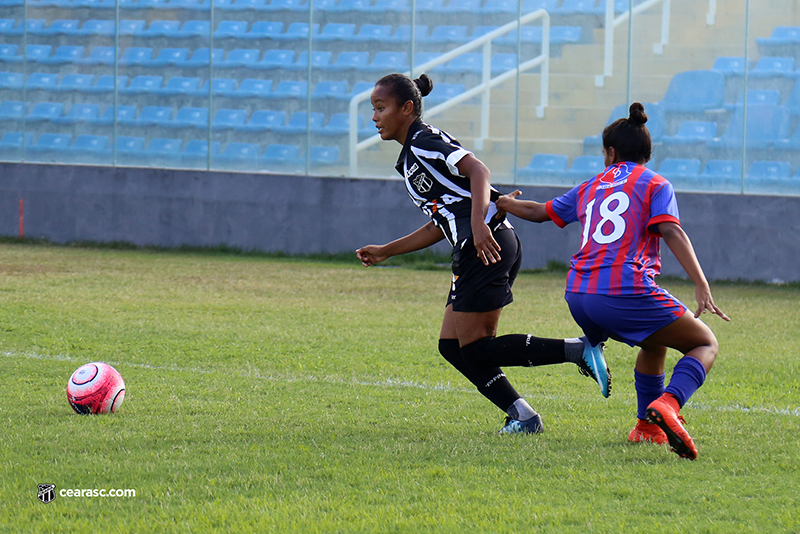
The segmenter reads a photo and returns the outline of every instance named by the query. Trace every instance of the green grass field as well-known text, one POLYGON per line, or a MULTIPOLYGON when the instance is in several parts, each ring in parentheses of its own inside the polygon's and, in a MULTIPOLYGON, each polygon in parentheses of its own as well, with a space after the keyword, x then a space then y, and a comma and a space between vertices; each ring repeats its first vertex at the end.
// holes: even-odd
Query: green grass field
MULTIPOLYGON (((716 301, 734 320, 707 319, 720 340, 721 354, 707 381, 683 411, 701 456, 692 463, 655 444, 627 444, 626 437, 635 420, 634 349, 611 341, 605 352, 615 380, 610 400, 572 365, 506 370, 514 385, 543 416, 547 432, 533 436, 497 436, 504 417, 438 356, 436 341, 450 275, 445 268, 366 269, 355 263, 215 253, 96 249, 7 243, 0 245, 0 352, 3 371, 0 443, 0 532, 276 532, 465 532, 800 532, 800 287, 725 283, 712 285, 716 301), (98 359, 115 365, 127 382, 127 397, 119 413, 108 416, 77 416, 66 402, 65 384, 76 367, 98 359), (57 497, 47 505, 36 499, 38 483, 55 483, 56 489, 135 488, 136 497, 57 497)), ((563 272, 522 273, 515 287, 516 302, 504 312, 499 330, 562 338, 580 335, 563 300, 563 272)), ((684 281, 661 282, 686 303, 693 303, 693 288, 684 281)))

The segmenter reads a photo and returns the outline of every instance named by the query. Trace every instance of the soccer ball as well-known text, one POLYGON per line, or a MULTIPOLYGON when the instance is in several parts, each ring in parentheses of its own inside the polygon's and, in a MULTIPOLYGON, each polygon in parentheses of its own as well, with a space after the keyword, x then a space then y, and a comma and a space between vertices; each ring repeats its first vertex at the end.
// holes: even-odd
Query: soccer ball
POLYGON ((113 413, 118 410, 125 397, 125 384, 119 372, 110 365, 100 362, 93 362, 81 366, 72 374, 67 385, 67 397, 70 404, 77 413, 82 415, 105 413, 113 413))

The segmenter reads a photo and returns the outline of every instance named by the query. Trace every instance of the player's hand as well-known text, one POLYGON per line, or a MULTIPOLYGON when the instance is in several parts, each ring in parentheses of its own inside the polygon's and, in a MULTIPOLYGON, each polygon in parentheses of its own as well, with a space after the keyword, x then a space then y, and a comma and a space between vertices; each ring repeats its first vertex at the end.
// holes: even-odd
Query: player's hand
POLYGON ((505 195, 500 196, 495 202, 496 206, 501 213, 501 215, 507 214, 508 208, 511 203, 520 195, 523 193, 519 190, 516 190, 512 192, 505 195))
POLYGON ((382 252, 382 247, 377 245, 367 245, 356 250, 357 257, 362 263, 366 267, 379 263, 386 260, 388 256, 382 252))
POLYGON ((709 287, 697 287, 695 293, 698 307, 694 315, 696 319, 699 318, 701 314, 705 313, 709 311, 713 314, 717 315, 726 321, 730 321, 730 318, 720 309, 715 305, 709 287))
POLYGON ((501 259, 500 253, 501 249, 499 245, 494 238, 490 229, 485 223, 481 222, 480 224, 473 225, 473 242, 479 259, 487 266, 491 263, 495 263, 501 259))

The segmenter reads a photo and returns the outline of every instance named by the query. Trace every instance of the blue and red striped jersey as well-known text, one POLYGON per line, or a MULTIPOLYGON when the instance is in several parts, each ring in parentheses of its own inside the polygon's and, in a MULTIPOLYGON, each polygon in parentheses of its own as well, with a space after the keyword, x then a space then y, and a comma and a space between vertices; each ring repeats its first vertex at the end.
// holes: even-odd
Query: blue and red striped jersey
POLYGON ((664 178, 643 166, 630 162, 620 162, 608 167, 601 173, 546 204, 547 213, 558 226, 563 227, 572 222, 580 221, 582 226, 582 241, 579 251, 573 256, 567 280, 566 292, 616 295, 631 295, 647 293, 658 287, 654 279, 660 272, 660 235, 657 225, 662 222, 670 221, 680 224, 677 203, 672 185, 664 178))

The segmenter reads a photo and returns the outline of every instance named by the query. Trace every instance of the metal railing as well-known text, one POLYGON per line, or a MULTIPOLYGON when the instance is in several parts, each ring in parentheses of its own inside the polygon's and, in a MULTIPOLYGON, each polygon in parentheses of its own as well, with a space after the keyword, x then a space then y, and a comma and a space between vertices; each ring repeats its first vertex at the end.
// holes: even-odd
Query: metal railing
MULTIPOLYGON (((537 117, 542 117, 548 104, 550 47, 550 15, 543 9, 539 9, 492 31, 474 40, 421 65, 413 67, 411 71, 406 73, 413 78, 456 57, 479 47, 483 47, 482 80, 480 84, 426 111, 426 117, 436 115, 478 95, 482 94, 481 109, 481 129, 480 136, 476 141, 476 147, 480 149, 484 140, 489 137, 490 89, 520 73, 541 65, 540 103, 536 108, 537 117), (542 47, 540 55, 530 60, 520 63, 518 54, 518 66, 495 77, 491 78, 491 41, 537 19, 542 19, 542 47)), ((358 105, 371 97, 371 89, 354 96, 350 101, 349 152, 350 177, 356 176, 358 171, 358 152, 378 143, 381 139, 379 133, 358 143, 358 105)))
POLYGON ((605 32, 604 49, 604 67, 603 74, 597 75, 595 79, 595 86, 600 87, 604 86, 605 78, 613 75, 614 33, 614 28, 626 22, 632 14, 637 14, 659 3, 662 4, 661 38, 659 42, 655 43, 653 48, 655 54, 662 55, 664 46, 669 43, 670 8, 671 0, 649 0, 637 5, 615 17, 614 0, 606 0, 606 7, 604 23, 605 32))

